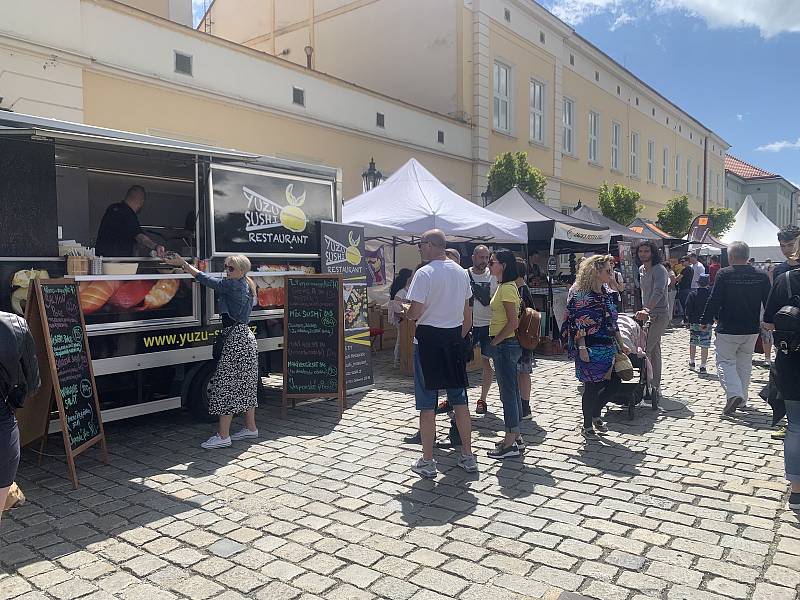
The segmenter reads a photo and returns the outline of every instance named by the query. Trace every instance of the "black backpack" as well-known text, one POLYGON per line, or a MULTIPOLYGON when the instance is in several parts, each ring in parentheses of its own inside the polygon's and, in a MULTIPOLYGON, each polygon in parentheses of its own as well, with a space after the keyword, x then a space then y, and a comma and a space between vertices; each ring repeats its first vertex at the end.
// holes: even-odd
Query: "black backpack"
POLYGON ((784 353, 800 351, 800 297, 792 291, 791 279, 790 275, 795 271, 789 271, 784 274, 785 278, 788 298, 788 303, 776 312, 773 321, 775 328, 773 336, 776 348, 784 353))
POLYGON ((0 402, 5 402, 14 410, 22 408, 27 395, 33 392, 39 385, 39 374, 36 360, 34 343, 24 319, 9 313, 0 313, 0 402))

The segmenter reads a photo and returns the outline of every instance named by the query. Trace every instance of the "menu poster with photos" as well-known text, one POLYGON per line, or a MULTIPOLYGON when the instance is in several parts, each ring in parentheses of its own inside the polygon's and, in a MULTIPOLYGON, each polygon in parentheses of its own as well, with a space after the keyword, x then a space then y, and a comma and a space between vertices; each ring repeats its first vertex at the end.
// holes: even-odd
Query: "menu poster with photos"
POLYGON ((321 222, 321 269, 322 273, 341 274, 343 278, 344 326, 346 333, 345 362, 348 367, 345 374, 345 386, 348 393, 365 389, 373 385, 371 351, 371 340, 369 334, 369 324, 365 238, 363 226, 329 222, 321 222))

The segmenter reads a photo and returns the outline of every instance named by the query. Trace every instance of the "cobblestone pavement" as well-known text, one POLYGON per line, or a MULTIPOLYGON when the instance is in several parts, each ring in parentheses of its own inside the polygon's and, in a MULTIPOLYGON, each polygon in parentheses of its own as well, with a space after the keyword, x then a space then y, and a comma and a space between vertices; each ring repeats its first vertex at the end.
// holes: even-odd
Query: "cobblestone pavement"
POLYGON ((452 451, 437 451, 441 474, 435 481, 421 480, 408 470, 419 449, 401 445, 401 438, 415 430, 411 381, 393 374, 386 351, 378 357, 377 389, 352 402, 339 423, 332 402, 300 405, 282 422, 273 406, 259 411, 261 440, 211 452, 198 448, 211 429, 174 412, 107 426, 111 462, 107 467, 96 461, 96 450, 77 458, 81 487, 72 491, 63 462, 47 457, 40 468, 27 450, 19 480, 30 502, 3 520, 0 536, 0 599, 202 599, 380 598, 426 600, 453 598, 468 600, 563 598, 702 600, 738 599, 793 600, 800 589, 800 518, 787 510, 781 443, 770 439, 768 407, 754 395, 766 378, 766 370, 755 369, 752 407, 729 420, 720 420, 721 396, 714 369, 704 380, 684 367, 688 333, 675 330, 665 338, 667 411, 640 407, 632 423, 613 411, 609 417, 611 432, 602 442, 584 443, 576 432, 580 407, 570 364, 541 357, 533 378, 536 426, 526 425, 529 448, 523 460, 490 461, 485 455, 503 427, 496 387, 490 398, 490 414, 473 419, 481 473, 471 477, 458 468, 452 451))

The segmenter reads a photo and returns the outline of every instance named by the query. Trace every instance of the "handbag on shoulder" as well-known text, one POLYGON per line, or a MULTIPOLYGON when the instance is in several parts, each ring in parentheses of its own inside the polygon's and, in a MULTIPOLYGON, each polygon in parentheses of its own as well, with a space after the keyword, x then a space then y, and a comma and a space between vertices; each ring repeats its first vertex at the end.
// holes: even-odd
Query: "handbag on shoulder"
POLYGON ((618 349, 614 359, 614 370, 621 380, 626 381, 630 381, 634 375, 633 365, 629 357, 618 349))

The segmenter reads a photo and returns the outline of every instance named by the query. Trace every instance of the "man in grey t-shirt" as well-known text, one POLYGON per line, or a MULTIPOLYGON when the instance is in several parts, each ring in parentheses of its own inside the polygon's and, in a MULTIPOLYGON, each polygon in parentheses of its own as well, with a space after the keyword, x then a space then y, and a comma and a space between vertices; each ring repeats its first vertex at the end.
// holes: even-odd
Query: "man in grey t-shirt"
POLYGON ((661 339, 670 320, 668 296, 669 275, 667 270, 661 262, 660 252, 654 241, 645 241, 638 246, 637 255, 641 265, 639 269, 643 309, 637 313, 637 319, 646 320, 649 316, 650 324, 647 336, 646 352, 650 359, 653 369, 653 405, 656 406, 661 396, 660 388, 662 367, 661 346, 661 339))
POLYGON ((489 357, 489 329, 492 313, 489 303, 498 286, 496 279, 489 271, 488 266, 490 255, 488 247, 482 244, 475 247, 472 257, 473 266, 467 269, 473 291, 472 307, 473 315, 473 345, 480 345, 482 360, 482 384, 481 395, 476 407, 476 414, 484 414, 488 411, 486 402, 493 378, 493 372, 489 357))

